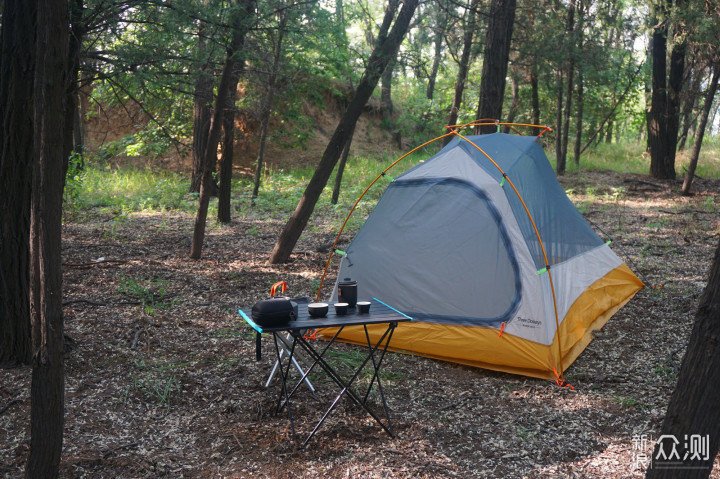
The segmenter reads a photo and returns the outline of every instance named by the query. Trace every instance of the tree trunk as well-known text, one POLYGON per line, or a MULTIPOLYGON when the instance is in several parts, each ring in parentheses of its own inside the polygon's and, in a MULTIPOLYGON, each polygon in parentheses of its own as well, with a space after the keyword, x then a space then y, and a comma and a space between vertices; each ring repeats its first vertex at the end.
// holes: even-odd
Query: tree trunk
MULTIPOLYGON (((204 160, 204 154, 208 140, 209 128, 212 115, 211 107, 213 98, 213 78, 211 65, 207 62, 202 65, 195 81, 194 93, 193 134, 193 165, 190 192, 199 192, 202 176, 205 169, 204 160)), ((206 26, 204 21, 199 22, 197 51, 199 59, 209 56, 205 32, 206 26)))
MULTIPOLYGON (((513 68, 510 69, 511 85, 511 102, 505 121, 508 123, 513 123, 517 114, 519 107, 520 98, 519 97, 519 82, 518 75, 513 72, 513 68)), ((507 134, 510 130, 510 126, 507 125, 502 127, 502 132, 507 134)))
POLYGON ((281 15, 278 27, 278 38, 274 45, 273 59, 273 63, 266 93, 262 103, 261 120, 261 132, 257 157, 252 198, 257 198, 261 181, 261 176, 264 159, 264 154, 270 117, 273 105, 276 86, 277 75, 279 74, 280 63, 282 56, 282 46, 285 30, 287 18, 287 13, 284 9, 280 14, 281 15))
MULTIPOLYGON (((579 165, 581 152, 584 106, 584 85, 583 62, 579 60, 576 64, 577 72, 577 93, 576 132, 574 147, 574 161, 575 165, 579 165)), ((576 31, 577 39, 577 55, 581 60, 584 56, 584 32, 585 10, 586 6, 584 2, 577 2, 577 7, 578 22, 576 31)))
POLYGON ((720 101, 717 101, 715 105, 709 124, 710 124, 711 128, 715 125, 715 121, 718 111, 720 108, 720 101))
MULTIPOLYGON (((477 118, 484 118, 501 119, 502 109, 511 41, 514 23, 516 6, 516 0, 491 0, 488 29, 484 54, 480 91, 477 112, 477 118)), ((475 134, 484 134, 496 132, 495 126, 480 126, 475 128, 475 134)))
POLYGON ((236 62, 229 84, 229 90, 227 93, 227 101, 226 110, 223 120, 223 134, 222 153, 220 165, 220 180, 218 192, 218 221, 226 224, 231 222, 231 191, 234 148, 235 103, 237 98, 237 87, 243 66, 242 62, 236 62))
POLYGON ((704 76, 703 69, 697 68, 697 64, 695 69, 689 69, 691 73, 687 83, 689 85, 686 91, 685 99, 682 110, 682 127, 678 141, 678 151, 684 150, 688 137, 691 126, 697 116, 694 112, 697 110, 697 106, 700 95, 701 82, 704 76))
POLYGON ((671 55, 671 60, 668 84, 668 125, 667 129, 668 139, 667 154, 669 158, 667 161, 672 163, 673 173, 680 126, 680 113, 681 93, 684 73, 685 55, 687 47, 684 41, 674 45, 671 55))
POLYGON ((689 195, 699 157, 704 135, 711 109, 717 90, 720 73, 720 63, 716 63, 713 67, 713 72, 711 81, 709 85, 698 128, 689 165, 687 174, 684 181, 681 194, 685 196, 689 195))
POLYGON ((562 127, 561 129, 563 118, 563 94, 564 90, 562 69, 557 72, 557 87, 556 110, 556 123, 558 130, 556 133, 555 141, 556 159, 556 171, 558 175, 563 175, 565 172, 565 159, 562 155, 562 127))
POLYGON ((394 111, 394 106, 392 100, 392 84, 393 74, 396 63, 395 59, 392 59, 383 72, 381 79, 381 109, 383 121, 386 125, 390 125, 392 122, 392 118, 394 111))
POLYGON ((655 27, 652 34, 651 43, 652 71, 652 83, 651 104, 648 119, 648 137, 647 148, 651 158, 651 164, 650 171, 652 176, 656 178, 674 178, 675 172, 666 164, 664 154, 667 148, 666 144, 667 136, 667 123, 666 114, 667 110, 666 77, 667 27, 664 23, 655 27))
POLYGON ((335 131, 294 213, 288 221, 280 235, 269 260, 271 264, 286 262, 306 225, 340 155, 350 133, 377 84, 380 77, 390 61, 395 57, 409 25, 419 0, 406 0, 395 21, 387 37, 383 39, 373 51, 367 64, 367 68, 349 105, 335 131))
MULTIPOLYGON (((70 22, 71 33, 69 37, 68 66, 68 79, 65 103, 63 158, 63 188, 68 166, 69 159, 75 149, 76 139, 75 130, 76 122, 76 118, 79 114, 78 109, 78 90, 80 59, 80 53, 82 46, 82 42, 86 32, 86 26, 82 23, 84 6, 82 0, 72 0, 70 3, 70 22)), ((77 153, 82 154, 79 150, 77 153)))
POLYGON ((346 165, 348 157, 354 134, 355 126, 353 126, 345 144, 341 158, 337 169, 331 200, 331 204, 335 205, 338 203, 344 169, 346 165))
MULTIPOLYGON (((532 123, 536 125, 540 125, 539 87, 539 78, 537 66, 537 57, 533 55, 530 75, 531 91, 532 113, 532 123)), ((541 128, 536 128, 535 134, 539 135, 541 131, 541 128)))
POLYGON ((428 80, 428 84, 426 90, 426 95, 427 99, 432 100, 434 96, 435 85, 442 58, 442 47, 446 24, 445 20, 442 16, 442 9, 438 6, 437 19, 434 41, 434 51, 433 62, 428 80))
POLYGON ((667 70, 667 42, 668 26, 664 21, 654 28, 651 43, 653 64, 652 73, 652 98, 651 109, 648 121, 648 150, 651 160, 650 173, 654 178, 663 179, 675 179, 675 155, 678 137, 679 121, 679 94, 681 90, 686 46, 684 42, 680 42, 675 45, 671 54, 669 80, 667 70))
POLYGON ((584 96, 584 79, 581 71, 578 76, 578 84, 577 88, 578 90, 577 107, 576 130, 576 135, 574 149, 574 161, 575 165, 579 165, 581 153, 583 124, 584 96))
POLYGON ((217 150, 223 123, 225 110, 228 102, 228 93, 231 87, 230 82, 236 77, 234 72, 237 54, 241 51, 246 34, 250 27, 250 20, 254 7, 254 0, 242 0, 242 7, 232 14, 236 16, 233 22, 232 39, 227 51, 226 58, 213 114, 210 124, 208 139, 205 149, 203 162, 205 168, 201 179, 198 212, 196 216, 190 254, 190 259, 200 259, 204 240, 208 206, 214 184, 210 164, 214 165, 217 160, 217 150))
POLYGON ((660 436, 664 440, 657 443, 652 454, 652 463, 646 472, 646 478, 652 479, 673 478, 707 478, 711 471, 720 446, 720 395, 720 305, 720 243, 716 250, 707 285, 701 297, 691 335, 679 373, 676 387, 670 399, 660 436), (699 459, 691 456, 683 460, 691 435, 697 438, 708 438, 707 447, 699 459), (676 444, 682 468, 677 465, 664 464, 662 457, 671 457, 671 442, 676 444))
MULTIPOLYGON (((459 110, 461 106, 471 57, 476 19, 476 10, 479 0, 473 0, 467 11, 467 19, 463 39, 463 49, 460 62, 458 66, 458 72, 455 84, 455 89, 449 116, 448 121, 449 126, 457 124, 459 110)), ((447 145, 451 140, 453 136, 449 136, 444 139, 444 145, 447 145)))
POLYGON ((0 206, 0 299, 0 363, 8 362, 30 364, 32 359, 32 350, 29 293, 30 255, 29 247, 33 145, 33 83, 36 51, 35 47, 36 3, 19 0, 4 0, 3 5, 0 50, 0 116, 2 132, 0 136, 0 190, 3 196, 0 206))
POLYGON ((570 2, 566 29, 567 35, 571 40, 569 58, 567 70, 567 94, 565 100, 564 120, 561 133, 561 155, 564 168, 567 163, 567 152, 569 141, 569 128, 571 115, 574 83, 575 57, 574 51, 577 47, 574 43, 575 35, 575 18, 576 2, 570 2))
POLYGON ((67 0, 38 0, 37 5, 37 46, 34 90, 35 132, 34 143, 35 161, 31 207, 31 241, 30 294, 33 353, 33 365, 31 385, 31 434, 30 451, 26 469, 26 478, 52 478, 58 476, 63 440, 64 408, 64 381, 61 241, 62 213, 64 128, 69 40, 69 14, 67 0))

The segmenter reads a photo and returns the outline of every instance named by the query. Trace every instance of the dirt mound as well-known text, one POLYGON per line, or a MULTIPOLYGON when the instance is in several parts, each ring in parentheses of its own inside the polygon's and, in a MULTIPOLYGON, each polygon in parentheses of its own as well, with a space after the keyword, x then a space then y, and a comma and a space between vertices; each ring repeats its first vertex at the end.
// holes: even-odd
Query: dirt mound
MULTIPOLYGON (((320 104, 304 98, 302 105, 302 115, 310 119, 309 126, 299 128, 295 125, 291 125, 280 115, 272 115, 264 157, 267 167, 273 169, 313 166, 319 161, 344 111, 350 92, 341 85, 333 91, 325 90, 320 104), (301 141, 291 138, 299 132, 305 137, 301 141)), ((102 146, 141 131, 152 121, 149 115, 136 103, 112 106, 91 105, 86 99, 83 105, 84 130, 86 146, 90 152, 97 152, 102 146), (92 108, 96 113, 88 117, 87 113, 92 108)), ((381 155, 387 153, 394 157, 404 146, 396 133, 383 127, 378 99, 371 98, 357 124, 350 155, 381 155)), ((260 133, 260 123, 255 113, 249 110, 242 110, 236 116, 236 125, 234 163, 236 171, 251 174, 257 159, 260 133)), ((114 155, 110 161, 115 164, 142 167, 159 167, 179 172, 190 171, 192 163, 189 138, 185 145, 179 144, 166 153, 158 156, 132 156, 125 154, 114 155)), ((283 110, 282 104, 276 109, 283 110)))

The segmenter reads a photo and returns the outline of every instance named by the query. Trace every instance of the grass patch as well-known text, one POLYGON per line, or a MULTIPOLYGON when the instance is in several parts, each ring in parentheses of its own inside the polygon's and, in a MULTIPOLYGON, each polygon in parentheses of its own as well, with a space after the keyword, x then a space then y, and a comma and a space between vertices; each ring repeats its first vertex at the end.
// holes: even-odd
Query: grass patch
POLYGON ((146 278, 125 277, 120 279, 120 284, 117 291, 140 302, 145 313, 151 316, 158 310, 167 310, 172 307, 172 303, 166 302, 169 294, 167 290, 169 283, 167 280, 160 278, 146 278))
MULTIPOLYGON (((649 174, 650 166, 650 158, 646 151, 646 142, 630 142, 628 143, 600 143, 588 149, 581 155, 579 168, 573 161, 572 152, 569 150, 566 171, 571 173, 583 170, 590 171, 614 171, 620 173, 649 174)), ((696 175, 703 178, 720 178, 720 138, 706 138, 703 143, 697 168, 696 175)), ((685 150, 677 152, 675 169, 679 177, 683 177, 687 170, 693 145, 687 144, 685 150)), ((554 169, 556 168, 555 152, 553 148, 547 148, 546 152, 554 169)))
POLYGON ((66 203, 71 211, 84 211, 96 209, 127 215, 132 212, 178 210, 192 211, 196 206, 196 197, 188 194, 190 182, 189 178, 164 170, 102 167, 90 162, 83 170, 75 170, 70 173, 65 197, 66 203))

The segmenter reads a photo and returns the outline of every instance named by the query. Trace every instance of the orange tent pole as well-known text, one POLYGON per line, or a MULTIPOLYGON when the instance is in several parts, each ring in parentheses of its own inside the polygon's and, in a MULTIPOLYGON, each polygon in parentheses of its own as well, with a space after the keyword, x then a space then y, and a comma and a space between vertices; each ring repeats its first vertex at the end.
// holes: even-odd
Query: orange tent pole
POLYGON ((560 369, 560 379, 564 381, 564 373, 562 365, 562 351, 560 335, 559 319, 556 296, 551 270, 546 251, 536 224, 522 196, 512 181, 497 163, 481 148, 469 139, 459 133, 455 133, 461 138, 467 141, 490 160, 514 190, 525 210, 536 234, 544 259, 550 283, 553 302, 556 326, 558 337, 558 358, 560 369))
POLYGON ((522 204, 535 231, 544 259, 550 283, 553 302, 556 326, 558 337, 558 358, 560 369, 560 379, 564 381, 564 371, 562 365, 562 350, 559 332, 559 317, 557 307, 557 302, 555 290, 547 254, 536 224, 523 198, 512 181, 495 161, 483 150, 479 146, 457 131, 470 126, 495 125, 508 125, 529 127, 544 128, 538 137, 546 131, 553 131, 549 127, 541 125, 510 123, 504 123, 489 119, 483 119, 460 125, 453 125, 444 127, 452 131, 422 144, 399 158, 388 167, 370 183, 353 205, 338 233, 332 246, 323 273, 315 301, 319 301, 320 296, 329 265, 340 237, 349 219, 359 203, 372 186, 394 166, 403 159, 423 147, 448 136, 455 135, 467 141, 490 160, 512 187, 522 204), (479 123, 488 121, 491 123, 479 123))
POLYGON ((413 149, 399 158, 382 171, 366 188, 352 206, 341 227, 337 235, 331 248, 330 253, 325 266, 316 297, 316 302, 319 301, 322 289, 331 260, 335 251, 335 248, 344 229, 351 216, 359 203, 373 185, 393 167, 399 162, 416 151, 434 142, 457 133, 453 131, 426 142, 413 149))

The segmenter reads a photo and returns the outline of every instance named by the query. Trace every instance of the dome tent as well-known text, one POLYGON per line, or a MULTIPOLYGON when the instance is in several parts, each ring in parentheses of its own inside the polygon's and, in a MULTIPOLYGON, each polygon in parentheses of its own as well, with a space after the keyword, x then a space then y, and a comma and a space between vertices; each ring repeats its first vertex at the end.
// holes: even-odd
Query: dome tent
MULTIPOLYGON (((552 169, 537 137, 497 134, 456 137, 436 155, 393 180, 342 257, 337 278, 357 280, 359 298, 377 298, 414 318, 414 322, 397 325, 390 349, 478 367, 543 378, 558 379, 592 339, 592 331, 598 329, 644 285, 590 227, 565 194, 552 169)), ((367 344, 363 327, 346 327, 338 337, 343 341, 367 344)), ((383 332, 369 328, 370 340, 383 332)))

